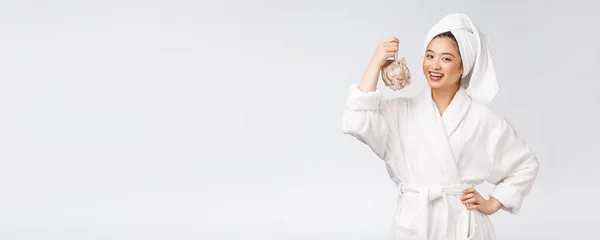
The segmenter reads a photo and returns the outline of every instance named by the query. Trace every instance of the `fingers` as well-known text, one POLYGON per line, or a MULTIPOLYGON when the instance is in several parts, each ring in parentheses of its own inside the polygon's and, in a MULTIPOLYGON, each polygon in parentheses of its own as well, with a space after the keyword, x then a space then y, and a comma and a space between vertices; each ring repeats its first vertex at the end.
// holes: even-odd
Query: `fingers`
POLYGON ((487 215, 491 214, 494 212, 490 212, 490 207, 489 200, 484 199, 479 192, 477 192, 474 188, 464 189, 462 197, 460 199, 465 206, 467 210, 477 210, 487 215))
POLYGON ((474 205, 469 205, 465 207, 469 210, 474 210, 479 209, 481 205, 473 204, 474 205))
POLYGON ((398 49, 398 44, 391 44, 387 43, 389 44, 384 44, 383 47, 386 51, 397 51, 398 49))
POLYGON ((474 197, 472 198, 470 198, 462 201, 463 204, 473 203, 477 203, 480 201, 478 201, 479 199, 474 197))
POLYGON ((395 37, 391 37, 386 39, 385 39, 380 42, 376 50, 376 52, 374 56, 379 66, 384 66, 387 61, 396 58, 398 50, 399 40, 395 37))
MULTIPOLYGON (((482 198, 480 194, 474 189, 473 188, 469 188, 464 190, 464 194, 461 196, 460 200, 461 200, 463 204, 468 205, 466 204, 473 204, 474 207, 475 206, 479 205, 483 199, 482 198)), ((473 206, 468 206, 467 206, 468 208, 473 206)))
POLYGON ((381 44, 382 43, 397 43, 400 41, 395 37, 392 37, 382 40, 381 44))
POLYGON ((391 38, 386 39, 380 42, 380 49, 387 53, 393 52, 393 55, 394 57, 399 48, 399 43, 397 38, 393 37, 391 38))
POLYGON ((389 47, 395 46, 396 47, 400 44, 397 42, 384 42, 380 44, 386 47, 390 46, 389 47))
POLYGON ((475 196, 473 193, 468 193, 470 194, 466 194, 462 196, 461 196, 460 200, 461 198, 461 201, 463 201, 467 199, 472 198, 475 196))
POLYGON ((475 197, 480 196, 480 195, 475 189, 471 188, 464 190, 461 199, 462 200, 475 197))
POLYGON ((396 52, 394 51, 389 51, 385 53, 386 57, 395 56, 396 54, 396 52))
POLYGON ((398 45, 393 43, 387 43, 383 45, 383 51, 385 51, 386 58, 395 57, 397 53, 398 49, 398 45))
POLYGON ((386 52, 385 57, 386 59, 391 58, 396 56, 396 52, 386 52))

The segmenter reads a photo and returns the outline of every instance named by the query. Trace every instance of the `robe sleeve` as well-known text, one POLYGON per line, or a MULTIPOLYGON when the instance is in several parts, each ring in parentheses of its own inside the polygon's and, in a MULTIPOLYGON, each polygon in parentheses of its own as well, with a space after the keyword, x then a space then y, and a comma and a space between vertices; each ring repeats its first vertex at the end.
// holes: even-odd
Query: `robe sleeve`
POLYGON ((348 97, 343 115, 343 133, 351 135, 369 147, 380 159, 387 160, 389 156, 390 137, 397 129, 396 124, 398 115, 396 103, 404 101, 401 97, 387 100, 382 100, 382 94, 378 89, 374 92, 363 92, 358 88, 358 84, 352 84, 349 90, 348 97))
POLYGON ((491 181, 495 186, 490 195, 503 204, 502 209, 512 214, 518 214, 524 199, 531 189, 537 176, 539 165, 536 155, 528 146, 526 142, 519 136, 511 125, 505 119, 499 119, 496 124, 493 124, 489 130, 491 139, 491 153, 494 159, 494 165, 490 177, 491 181))

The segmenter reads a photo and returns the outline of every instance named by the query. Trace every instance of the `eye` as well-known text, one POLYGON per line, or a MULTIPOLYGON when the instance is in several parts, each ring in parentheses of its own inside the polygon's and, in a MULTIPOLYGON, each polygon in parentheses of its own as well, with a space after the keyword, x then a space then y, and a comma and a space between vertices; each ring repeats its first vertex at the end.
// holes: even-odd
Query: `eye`
POLYGON ((442 60, 446 61, 450 61, 452 60, 448 58, 444 58, 442 60))
POLYGON ((433 58, 433 56, 429 54, 426 54, 426 57, 429 58, 433 58))

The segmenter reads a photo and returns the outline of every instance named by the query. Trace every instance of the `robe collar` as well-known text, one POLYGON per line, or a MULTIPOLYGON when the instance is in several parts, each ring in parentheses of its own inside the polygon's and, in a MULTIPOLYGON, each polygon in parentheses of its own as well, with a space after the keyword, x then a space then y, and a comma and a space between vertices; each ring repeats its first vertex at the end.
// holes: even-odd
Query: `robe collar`
POLYGON ((448 138, 454 133, 468 111, 471 103, 471 99, 467 94, 465 88, 461 86, 453 98, 450 103, 441 117, 440 116, 440 112, 432 98, 431 93, 430 87, 427 95, 431 103, 436 111, 437 115, 436 116, 441 119, 446 135, 448 138))
POLYGON ((454 133, 468 112, 471 103, 471 99, 466 93, 465 89, 461 87, 457 92, 442 117, 432 98, 430 86, 427 86, 420 97, 421 104, 419 110, 420 116, 418 121, 425 140, 424 144, 429 151, 431 159, 426 161, 432 161, 439 174, 436 178, 440 179, 442 184, 459 184, 461 181, 460 173, 457 166, 457 160, 451 147, 449 140, 450 136, 454 133))

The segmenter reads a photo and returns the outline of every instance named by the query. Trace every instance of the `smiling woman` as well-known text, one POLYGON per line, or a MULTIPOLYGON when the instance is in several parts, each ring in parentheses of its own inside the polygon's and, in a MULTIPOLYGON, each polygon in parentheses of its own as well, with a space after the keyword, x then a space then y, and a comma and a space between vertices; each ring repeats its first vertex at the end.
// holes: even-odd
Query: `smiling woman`
POLYGON ((458 45, 453 35, 449 31, 436 36, 431 42, 427 48, 425 57, 423 63, 423 70, 426 75, 429 75, 429 83, 432 88, 440 88, 452 86, 458 89, 459 81, 463 72, 460 54, 458 50, 458 45), (447 77, 441 82, 443 76, 447 77))
POLYGON ((495 240, 494 230, 488 216, 502 209, 514 214, 518 213, 525 197, 530 192, 538 173, 538 161, 535 155, 507 121, 486 106, 495 96, 499 87, 491 57, 484 38, 469 17, 464 14, 448 14, 427 32, 422 69, 429 85, 416 97, 399 97, 383 100, 381 92, 377 90, 378 74, 388 57, 394 56, 398 50, 398 39, 394 37, 385 40, 380 43, 360 83, 351 85, 343 119, 343 131, 369 146, 372 151, 385 162, 389 175, 399 189, 398 205, 393 224, 392 240, 406 239, 439 240, 445 239, 470 240, 495 240), (487 200, 474 188, 485 181, 496 185, 487 200))
POLYGON ((436 35, 428 45, 423 62, 423 71, 428 80, 428 83, 432 89, 433 98, 442 115, 450 99, 446 98, 446 102, 440 95, 452 95, 458 91, 463 73, 462 61, 459 50, 457 40, 451 32, 449 31, 436 35))

